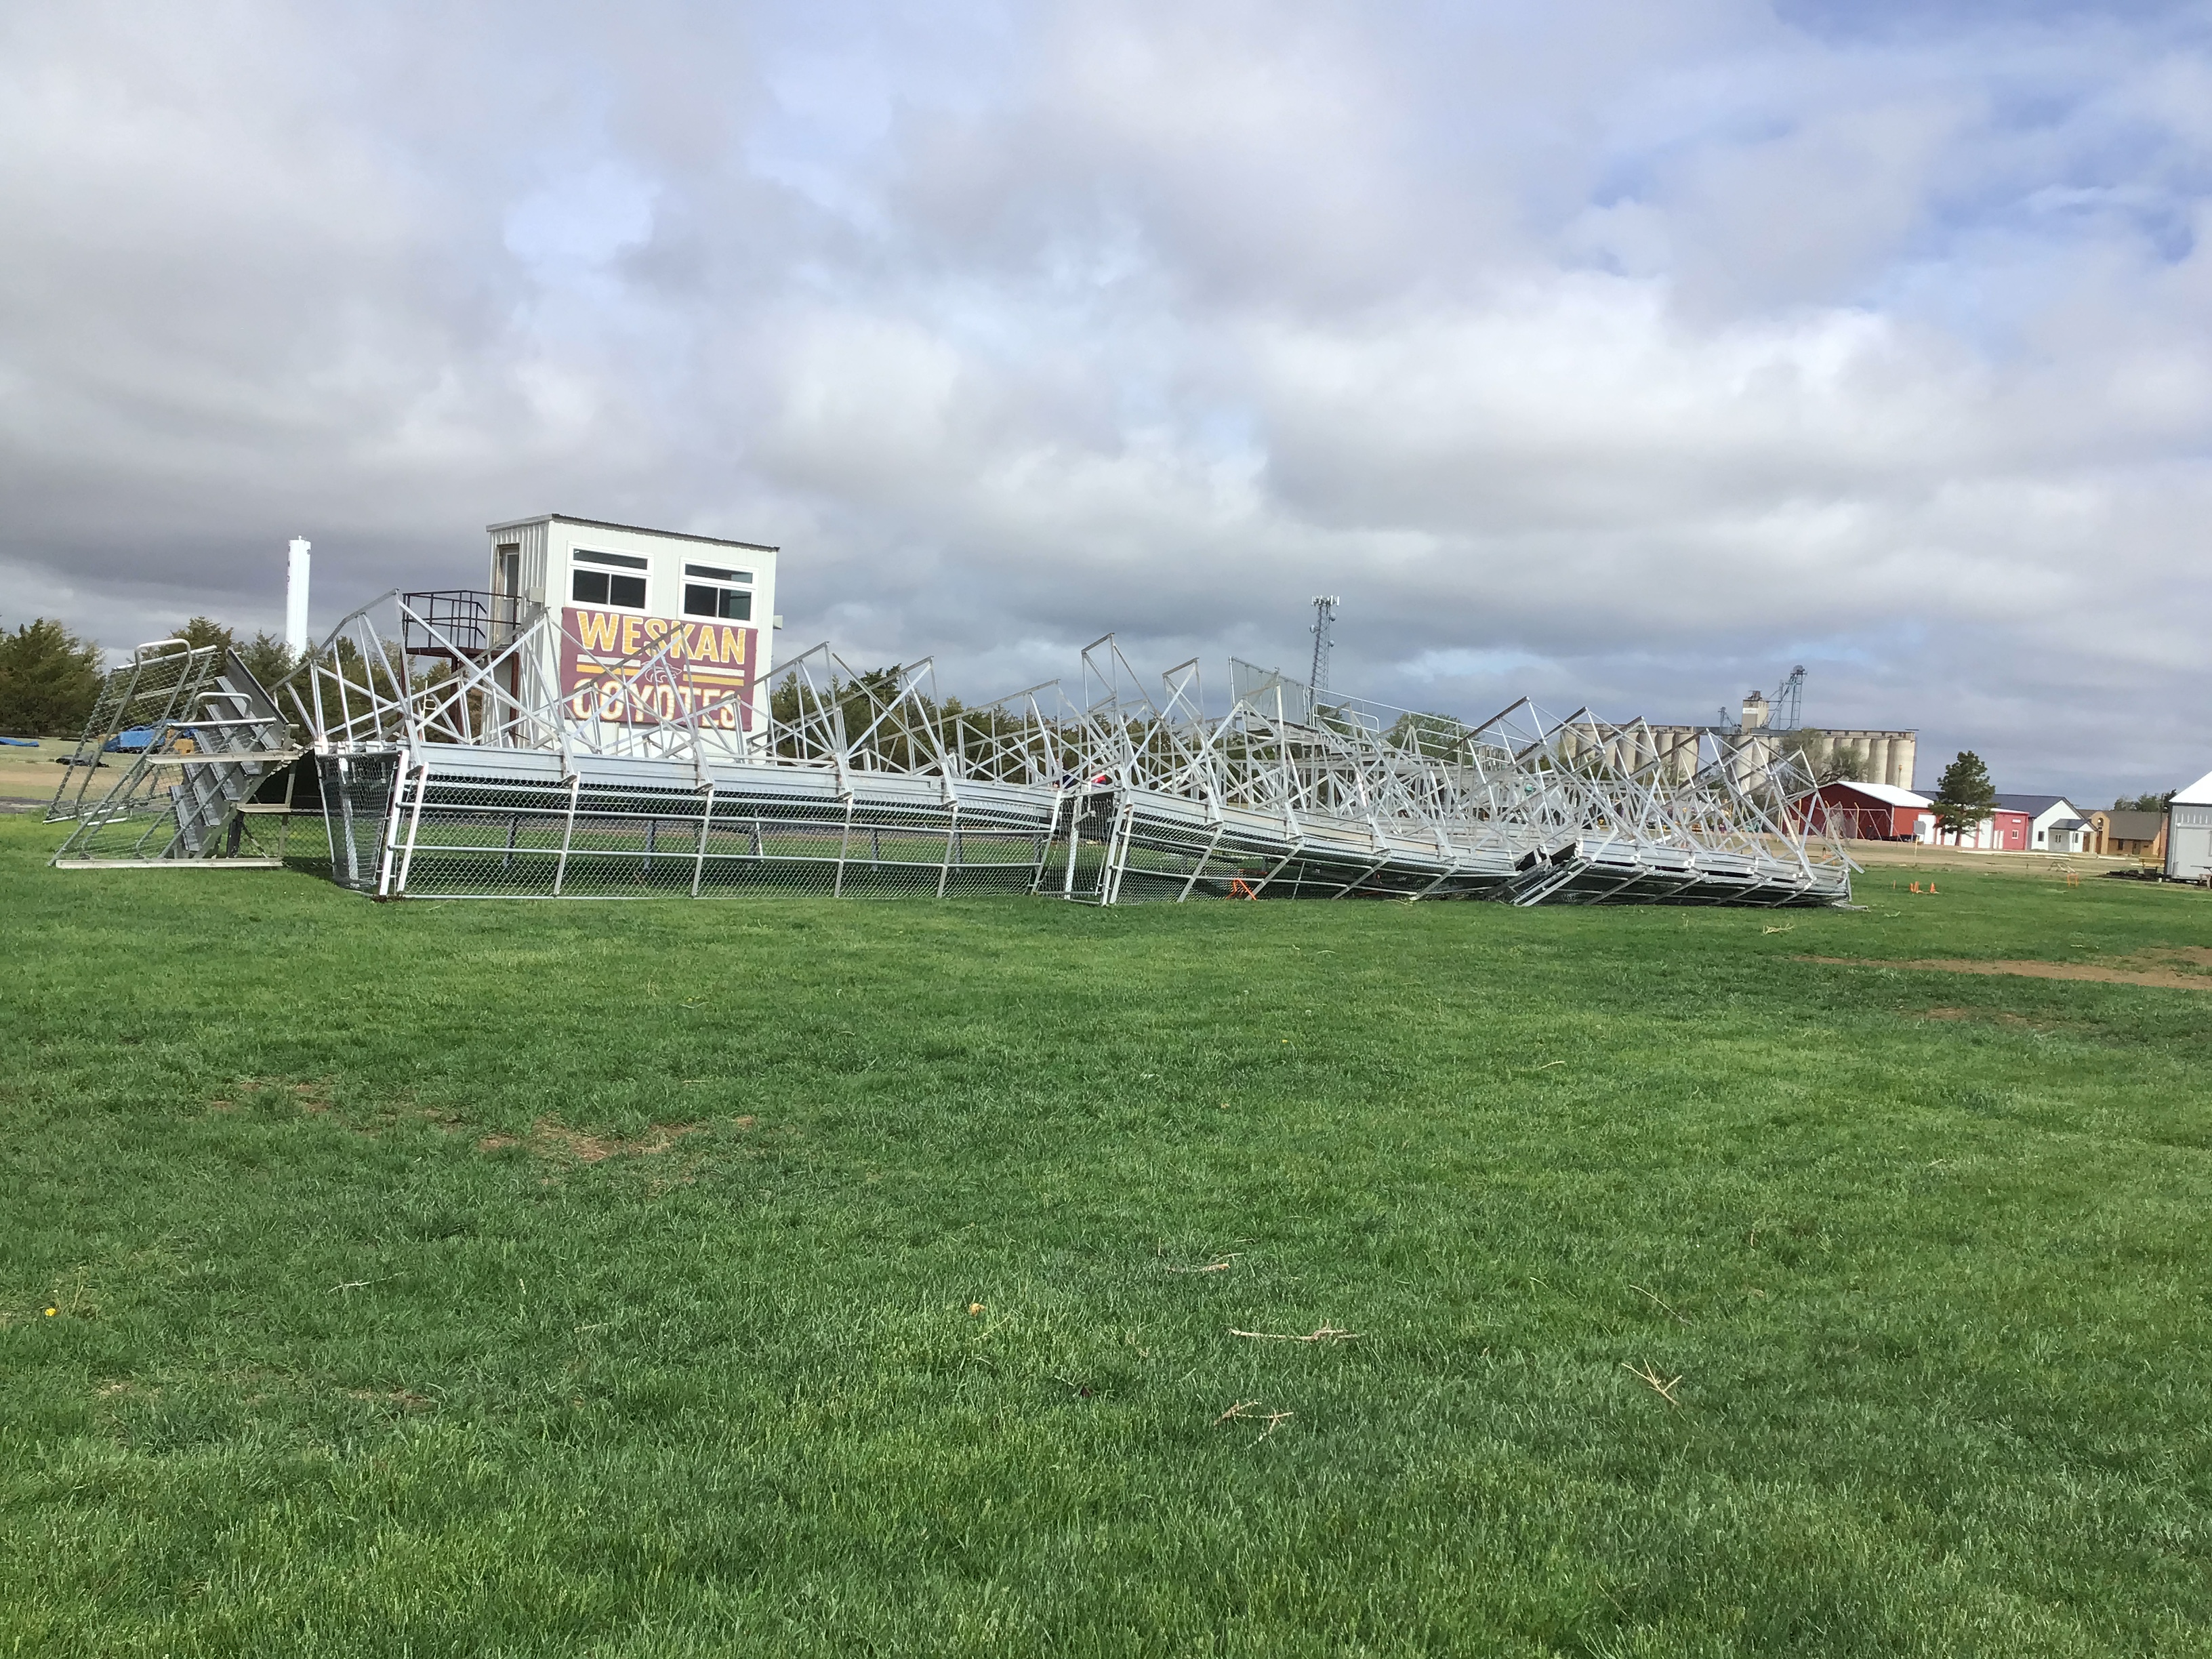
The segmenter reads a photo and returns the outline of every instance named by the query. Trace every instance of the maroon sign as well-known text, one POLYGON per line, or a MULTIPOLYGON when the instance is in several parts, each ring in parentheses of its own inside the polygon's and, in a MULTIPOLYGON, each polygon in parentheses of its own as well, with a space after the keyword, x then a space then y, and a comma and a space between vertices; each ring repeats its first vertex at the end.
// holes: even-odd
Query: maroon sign
POLYGON ((711 619, 650 617, 631 612, 568 606, 564 610, 560 674, 564 709, 570 718, 630 723, 683 720, 700 710, 702 726, 727 730, 750 728, 751 708, 748 690, 757 645, 757 629, 711 619))

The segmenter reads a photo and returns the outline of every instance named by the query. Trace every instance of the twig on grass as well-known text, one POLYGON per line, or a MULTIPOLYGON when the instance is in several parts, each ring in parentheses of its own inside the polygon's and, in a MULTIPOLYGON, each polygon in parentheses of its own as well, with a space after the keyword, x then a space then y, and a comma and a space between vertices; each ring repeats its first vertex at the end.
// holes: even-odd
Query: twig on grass
POLYGON ((1211 1273, 1228 1270, 1242 1253, 1233 1253, 1214 1262, 1202 1265, 1182 1265, 1164 1264, 1164 1271, 1171 1273, 1211 1273))
POLYGON ((1795 922, 1790 922, 1779 925, 1763 927, 1762 932, 1763 936, 1794 931, 1795 922))
POLYGON ((1688 1326, 1691 1322, 1669 1304, 1653 1291, 1640 1285, 1631 1284, 1629 1287, 1644 1296, 1685 1326, 1688 1326))
POLYGON ((1265 1426, 1253 1443, 1256 1444, 1266 1438, 1284 1423, 1294 1418, 1295 1413, 1288 1410, 1268 1411, 1261 1400, 1248 1400, 1234 1404, 1216 1419, 1213 1427, 1233 1421, 1265 1420, 1265 1426))
MULTIPOLYGON (((1599 1591, 1622 1615, 1625 1620, 1632 1617, 1627 1609, 1605 1584, 1601 1576, 1595 1582, 1599 1591)), ((1636 1588, 1636 1581, 1632 1581, 1623 1588, 1636 1588)))
POLYGON ((1231 1328, 1229 1334, 1234 1336, 1256 1340, 1284 1340, 1307 1343, 1358 1340, 1358 1334, 1338 1328, 1325 1323, 1309 1334, 1263 1333, 1231 1328))
POLYGON ((1672 1391, 1684 1379, 1680 1375, 1663 1381, 1654 1369, 1634 1365, 1624 1361, 1621 1367, 1649 1385, 1671 1406, 1679 1408, 1681 1404, 1672 1391))

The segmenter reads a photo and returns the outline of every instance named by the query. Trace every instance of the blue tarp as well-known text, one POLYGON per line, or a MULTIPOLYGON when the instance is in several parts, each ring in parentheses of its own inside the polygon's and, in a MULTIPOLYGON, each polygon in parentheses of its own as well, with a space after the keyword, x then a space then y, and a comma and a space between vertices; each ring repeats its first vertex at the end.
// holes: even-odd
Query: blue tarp
POLYGON ((152 744, 157 735, 157 729, 149 726, 125 729, 104 744, 104 752, 140 752, 152 744))
POLYGON ((40 746, 36 740, 0 737, 0 744, 9 746, 33 747, 40 746))

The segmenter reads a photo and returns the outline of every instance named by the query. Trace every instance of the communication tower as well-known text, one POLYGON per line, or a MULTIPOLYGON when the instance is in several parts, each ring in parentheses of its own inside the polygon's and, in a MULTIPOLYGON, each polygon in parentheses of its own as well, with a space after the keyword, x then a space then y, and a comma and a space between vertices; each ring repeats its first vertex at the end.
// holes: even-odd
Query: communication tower
POLYGON ((1311 602, 1316 611, 1316 620, 1310 629, 1314 641, 1310 685, 1316 699, 1327 690, 1330 655, 1333 647, 1333 621, 1340 600, 1337 596, 1316 596, 1311 602))

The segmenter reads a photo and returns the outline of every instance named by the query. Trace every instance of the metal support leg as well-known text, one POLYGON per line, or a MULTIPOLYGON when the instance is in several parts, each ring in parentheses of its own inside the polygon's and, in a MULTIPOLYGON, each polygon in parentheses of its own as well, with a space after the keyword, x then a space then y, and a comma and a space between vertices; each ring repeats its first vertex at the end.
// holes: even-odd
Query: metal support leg
POLYGON ((554 896, 559 896, 564 888, 566 867, 569 858, 580 787, 580 775, 572 775, 564 822, 563 838, 557 861, 556 877, 552 890, 554 896))
POLYGON ((715 781, 710 779, 707 789, 702 813, 690 896, 696 899, 700 894, 703 875, 703 868, 712 823, 715 792, 715 781))

